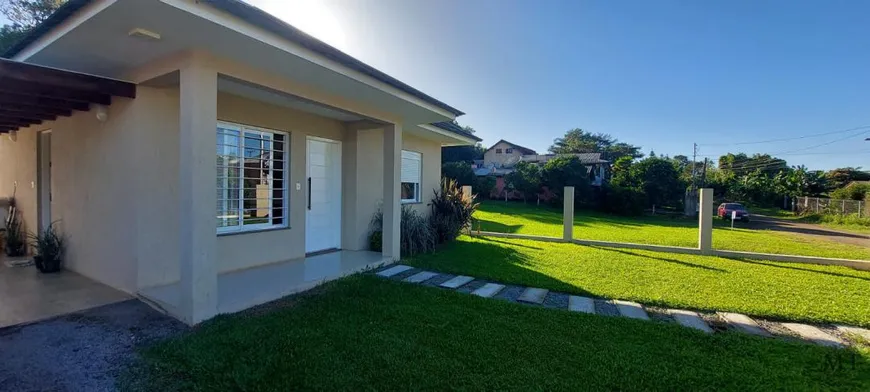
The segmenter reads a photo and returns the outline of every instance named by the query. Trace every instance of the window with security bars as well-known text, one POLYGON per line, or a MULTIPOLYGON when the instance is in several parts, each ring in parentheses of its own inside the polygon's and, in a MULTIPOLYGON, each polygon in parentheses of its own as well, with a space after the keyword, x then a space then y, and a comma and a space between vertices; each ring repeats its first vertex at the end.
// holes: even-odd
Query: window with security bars
POLYGON ((287 227, 288 205, 288 147, 289 135, 285 133, 231 123, 219 122, 217 129, 217 233, 226 233, 287 227))

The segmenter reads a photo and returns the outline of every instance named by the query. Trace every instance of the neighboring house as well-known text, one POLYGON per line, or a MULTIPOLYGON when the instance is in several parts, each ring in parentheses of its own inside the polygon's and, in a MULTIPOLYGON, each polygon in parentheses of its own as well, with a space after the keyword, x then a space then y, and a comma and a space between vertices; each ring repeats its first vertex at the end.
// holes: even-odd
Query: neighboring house
POLYGON ((493 176, 497 177, 496 187, 493 194, 503 198, 505 183, 503 177, 513 171, 516 164, 522 161, 543 165, 548 161, 559 156, 575 156, 586 166, 589 176, 590 184, 594 186, 600 186, 605 178, 609 161, 601 159, 601 153, 549 154, 539 155, 533 150, 507 141, 502 139, 485 151, 483 161, 474 161, 473 166, 474 171, 477 176, 493 176))
POLYGON ((406 204, 424 214, 440 179, 440 148, 446 145, 471 145, 481 140, 449 122, 463 113, 319 41, 264 12, 237 0, 72 0, 8 52, 0 64, 0 132, 5 133, 0 142, 0 198, 15 195, 25 226, 32 232, 56 221, 69 240, 66 268, 123 291, 140 296, 191 324, 224 312, 235 311, 316 285, 325 278, 352 272, 361 258, 376 263, 399 259, 400 206, 406 204), (384 215, 383 253, 367 252, 371 220, 380 208, 384 215), (328 259, 314 254, 342 250, 328 259))

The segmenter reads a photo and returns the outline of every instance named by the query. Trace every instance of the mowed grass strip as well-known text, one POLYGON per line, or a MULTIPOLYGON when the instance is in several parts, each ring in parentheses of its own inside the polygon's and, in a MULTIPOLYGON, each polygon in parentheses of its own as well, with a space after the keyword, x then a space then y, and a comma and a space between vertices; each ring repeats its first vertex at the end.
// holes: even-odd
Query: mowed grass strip
MULTIPOLYGON (((624 217, 580 209, 575 215, 574 226, 574 238, 580 239, 687 247, 696 247, 698 239, 698 224, 695 218, 642 216, 638 217, 624 217)), ((745 224, 738 221, 732 230, 725 221, 714 217, 713 245, 715 249, 745 251, 778 254, 787 254, 863 260, 870 260, 870 248, 833 242, 789 233, 741 228, 745 224)), ((479 228, 484 231, 538 235, 557 237, 562 237, 562 210, 550 206, 488 200, 483 202, 474 217, 480 222, 475 224, 474 229, 479 228)))
POLYGON ((503 283, 522 285, 578 294, 635 301, 651 305, 712 311, 729 311, 775 319, 870 326, 870 272, 835 266, 731 259, 707 256, 700 256, 523 240, 464 236, 433 254, 419 256, 404 262, 421 268, 494 280, 503 283))
POLYGON ((263 314, 222 316, 201 326, 188 335, 144 349, 144 379, 121 387, 160 390, 514 390, 752 390, 865 390, 870 383, 870 352, 838 350, 807 344, 728 333, 709 335, 678 326, 538 308, 385 280, 371 276, 357 276, 330 283, 313 294, 283 300, 277 310, 263 314))

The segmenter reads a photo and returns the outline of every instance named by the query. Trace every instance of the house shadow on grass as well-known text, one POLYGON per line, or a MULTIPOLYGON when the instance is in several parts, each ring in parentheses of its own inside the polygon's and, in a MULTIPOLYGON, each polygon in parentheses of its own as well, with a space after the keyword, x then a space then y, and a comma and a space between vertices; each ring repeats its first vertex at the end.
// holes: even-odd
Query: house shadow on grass
POLYGON ((530 256, 523 253, 516 248, 525 248, 534 251, 543 249, 530 245, 513 243, 491 238, 474 237, 478 240, 462 240, 454 241, 441 248, 436 253, 419 255, 405 261, 409 264, 424 269, 451 274, 472 276, 477 279, 505 284, 544 288, 554 291, 569 293, 593 297, 597 296, 573 284, 536 271, 530 268, 531 262, 530 256))
POLYGON ((525 225, 507 225, 502 223, 486 220, 478 219, 473 222, 472 226, 473 230, 478 230, 478 228, 483 231, 495 232, 500 233, 516 233, 525 225))
POLYGON ((633 256, 651 259, 680 265, 692 268, 703 269, 705 270, 726 273, 729 271, 718 268, 686 262, 672 258, 652 256, 647 254, 643 254, 633 251, 599 246, 593 245, 589 245, 588 247, 604 251, 614 252, 630 256, 633 256))
POLYGON ((865 277, 826 271, 821 271, 813 269, 800 267, 798 263, 793 266, 773 264, 773 262, 768 262, 742 258, 734 258, 731 260, 768 267, 786 269, 815 273, 832 276, 862 280, 870 282, 870 277, 865 277))

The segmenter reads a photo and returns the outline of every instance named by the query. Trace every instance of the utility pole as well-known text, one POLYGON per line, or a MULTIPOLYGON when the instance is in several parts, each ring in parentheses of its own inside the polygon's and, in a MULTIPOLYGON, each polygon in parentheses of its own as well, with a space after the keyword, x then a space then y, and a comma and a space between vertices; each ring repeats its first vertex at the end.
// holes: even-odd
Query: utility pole
POLYGON ((693 148, 692 169, 692 189, 693 195, 696 190, 697 190, 696 175, 696 162, 698 146, 697 143, 693 143, 693 148))
POLYGON ((706 187, 706 178, 707 170, 708 158, 705 158, 701 176, 701 187, 706 187))

